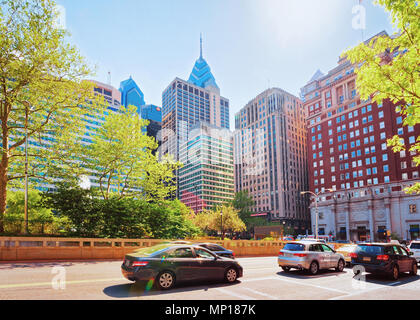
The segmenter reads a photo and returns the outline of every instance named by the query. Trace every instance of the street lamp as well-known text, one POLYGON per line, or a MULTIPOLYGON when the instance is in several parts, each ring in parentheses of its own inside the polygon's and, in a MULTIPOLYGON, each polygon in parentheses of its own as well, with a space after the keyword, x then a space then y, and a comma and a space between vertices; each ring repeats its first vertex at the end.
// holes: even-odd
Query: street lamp
POLYGON ((224 240, 223 227, 223 211, 222 209, 220 214, 221 220, 221 236, 222 240, 224 240))
MULTIPOLYGON (((313 193, 315 192, 309 191, 303 191, 299 193, 302 195, 306 194, 310 194, 314 196, 315 198, 315 235, 315 239, 318 240, 318 217, 318 204, 317 206, 319 195, 323 193, 324 192, 313 193)), ((331 189, 326 189, 326 191, 332 192, 335 190, 331 189)))
POLYGON ((28 101, 24 101, 22 102, 25 107, 25 197, 24 201, 25 201, 24 205, 25 223, 25 234, 29 233, 28 212, 28 115, 30 110, 32 110, 32 109, 29 102, 28 101))

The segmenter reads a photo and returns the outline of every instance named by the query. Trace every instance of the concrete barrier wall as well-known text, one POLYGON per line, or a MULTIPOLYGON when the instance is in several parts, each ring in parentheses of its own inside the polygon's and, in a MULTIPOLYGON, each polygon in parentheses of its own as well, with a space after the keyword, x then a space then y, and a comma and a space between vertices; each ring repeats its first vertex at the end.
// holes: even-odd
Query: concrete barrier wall
MULTIPOLYGON (((127 254, 139 248, 152 246, 169 240, 149 239, 118 239, 74 238, 50 238, 28 237, 0 237, 0 261, 19 261, 42 260, 77 260, 122 259, 127 254)), ((276 256, 286 242, 278 241, 222 240, 191 240, 191 242, 207 242, 216 243, 234 252, 236 257, 259 256, 276 256)), ((343 244, 333 244, 335 250, 343 244)))

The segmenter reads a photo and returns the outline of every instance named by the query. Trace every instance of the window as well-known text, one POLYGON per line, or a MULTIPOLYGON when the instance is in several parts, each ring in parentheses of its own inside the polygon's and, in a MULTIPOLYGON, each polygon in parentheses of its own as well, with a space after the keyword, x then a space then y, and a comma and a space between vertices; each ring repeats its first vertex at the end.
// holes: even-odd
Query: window
POLYGON ((409 207, 409 212, 412 213, 416 213, 417 211, 416 204, 410 204, 409 207))
POLYGON ((389 166, 388 165, 384 165, 383 167, 383 171, 385 172, 389 172, 389 166))
POLYGON ((383 110, 382 112, 381 110, 378 114, 378 118, 383 118, 384 116, 383 110))
POLYGON ((383 154, 382 156, 382 160, 385 161, 389 160, 388 159, 388 155, 387 154, 383 154))
POLYGON ((414 136, 410 136, 409 139, 409 143, 411 144, 415 143, 415 137, 414 136))
POLYGON ((402 122, 402 117, 400 116, 401 117, 397 117, 396 122, 397 124, 401 124, 402 122))
POLYGON ((181 248, 177 249, 168 254, 168 258, 194 258, 191 248, 181 248))
POLYGON ((195 252, 197 256, 197 258, 202 258, 209 259, 213 260, 214 258, 214 256, 210 253, 202 249, 199 249, 195 248, 195 252))

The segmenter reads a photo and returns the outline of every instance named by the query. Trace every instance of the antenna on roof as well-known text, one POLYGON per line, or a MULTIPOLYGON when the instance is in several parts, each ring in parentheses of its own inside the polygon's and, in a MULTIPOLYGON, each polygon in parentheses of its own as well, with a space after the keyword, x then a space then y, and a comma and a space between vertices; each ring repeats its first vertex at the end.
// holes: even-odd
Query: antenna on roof
POLYGON ((202 60, 202 33, 200 33, 200 57, 202 60))
POLYGON ((108 71, 107 82, 108 85, 111 85, 111 73, 112 72, 108 71))

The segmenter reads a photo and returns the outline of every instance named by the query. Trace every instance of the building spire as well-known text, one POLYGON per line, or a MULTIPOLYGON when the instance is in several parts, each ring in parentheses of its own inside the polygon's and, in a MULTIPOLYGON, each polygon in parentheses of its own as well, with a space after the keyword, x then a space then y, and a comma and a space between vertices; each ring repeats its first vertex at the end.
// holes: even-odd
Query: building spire
POLYGON ((202 59, 202 35, 200 32, 200 59, 202 59))

